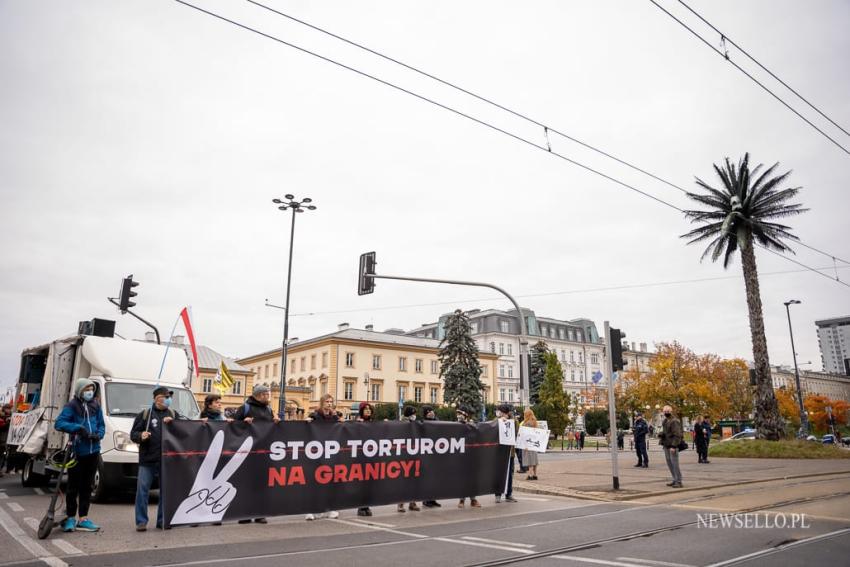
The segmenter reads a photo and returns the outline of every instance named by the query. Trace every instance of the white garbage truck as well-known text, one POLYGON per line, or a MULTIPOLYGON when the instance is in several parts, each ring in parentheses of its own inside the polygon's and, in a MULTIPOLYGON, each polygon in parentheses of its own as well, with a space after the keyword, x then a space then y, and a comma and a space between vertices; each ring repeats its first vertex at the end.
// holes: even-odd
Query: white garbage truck
POLYGON ((101 442, 101 451, 92 498, 101 501, 112 495, 135 487, 138 467, 138 446, 129 439, 134 416, 152 404, 152 391, 158 383, 174 390, 172 408, 190 419, 198 418, 199 410, 190 388, 193 370, 191 358, 181 345, 168 346, 146 341, 127 340, 113 336, 114 322, 95 319, 91 325, 80 324, 81 333, 91 332, 93 328, 97 334, 77 334, 23 350, 16 394, 16 410, 12 417, 7 444, 13 446, 16 458, 25 459, 21 477, 24 486, 37 486, 58 475, 55 456, 64 448, 65 434, 54 430, 54 422, 65 405, 73 395, 73 385, 78 378, 87 378, 95 382, 97 395, 103 409, 106 432, 101 442))

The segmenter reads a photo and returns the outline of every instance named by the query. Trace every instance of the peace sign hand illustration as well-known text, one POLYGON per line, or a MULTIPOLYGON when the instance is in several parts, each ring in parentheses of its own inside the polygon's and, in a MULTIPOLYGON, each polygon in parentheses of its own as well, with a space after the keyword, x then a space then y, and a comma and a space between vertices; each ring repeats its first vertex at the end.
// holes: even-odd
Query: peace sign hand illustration
POLYGON ((188 524, 208 522, 220 522, 236 495, 236 489, 228 480, 242 464, 247 457, 253 444, 253 437, 248 437, 237 451, 216 477, 214 474, 221 456, 224 440, 224 431, 218 431, 211 444, 196 477, 189 495, 180 505, 171 520, 170 524, 188 524))

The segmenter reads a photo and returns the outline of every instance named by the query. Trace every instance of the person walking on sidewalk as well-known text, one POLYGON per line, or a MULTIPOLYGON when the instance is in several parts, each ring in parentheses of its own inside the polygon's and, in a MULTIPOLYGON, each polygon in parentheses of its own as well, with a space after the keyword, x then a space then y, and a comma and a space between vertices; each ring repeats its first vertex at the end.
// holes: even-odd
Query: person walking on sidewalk
MULTIPOLYGON (((521 451, 524 463, 529 473, 526 480, 538 481, 537 475, 538 459, 538 452, 524 449, 521 451)), ((520 425, 525 427, 538 428, 538 423, 535 414, 531 408, 527 408, 524 410, 523 421, 520 425)))
POLYGON ((101 528, 88 518, 93 481, 97 468, 101 449, 100 442, 105 433, 105 424, 101 407, 95 396, 95 382, 85 378, 81 378, 76 381, 74 388, 74 396, 65 406, 53 425, 57 431, 68 433, 73 440, 73 451, 76 456, 76 465, 68 469, 68 481, 66 495, 66 507, 67 517, 62 526, 63 532, 71 532, 76 530, 92 532, 97 531, 101 528), (75 518, 79 512, 79 521, 75 518))
MULTIPOLYGON (((359 404, 358 415, 356 419, 357 422, 370 423, 374 423, 373 419, 374 407, 369 403, 364 401, 359 404)), ((370 507, 360 507, 357 511, 357 516, 368 517, 373 515, 370 507)))
POLYGON ((698 457, 698 463, 704 463, 707 459, 707 451, 704 428, 703 418, 701 415, 696 417, 693 429, 694 444, 698 457))
POLYGON ((662 431, 660 435, 660 443, 663 447, 666 461, 672 477, 672 481, 666 485, 676 488, 682 488, 682 478, 679 463, 679 448, 683 441, 683 429, 680 421, 673 413, 671 406, 665 404, 663 411, 665 418, 662 424, 662 431))
MULTIPOLYGON (((336 410, 334 397, 330 394, 324 394, 320 399, 320 405, 318 409, 309 416, 308 421, 312 423, 323 424, 335 424, 340 422, 340 415, 336 410)), ((325 513, 313 514, 307 514, 304 518, 308 521, 324 518, 337 519, 340 513, 334 509, 325 513)))
POLYGON ((586 433, 584 429, 583 428, 580 432, 579 437, 579 450, 582 451, 585 445, 586 433))
POLYGON ((649 429, 647 423, 643 417, 642 412, 638 411, 633 426, 633 431, 635 446, 638 462, 635 466, 636 467, 648 468, 648 457, 646 437, 649 429))

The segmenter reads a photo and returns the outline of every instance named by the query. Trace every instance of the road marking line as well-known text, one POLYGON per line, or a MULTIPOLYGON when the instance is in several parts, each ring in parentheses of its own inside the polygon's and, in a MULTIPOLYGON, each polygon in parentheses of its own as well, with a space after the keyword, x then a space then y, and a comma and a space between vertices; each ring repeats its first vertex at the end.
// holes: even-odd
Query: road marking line
POLYGON ((554 555, 553 558, 596 564, 605 565, 612 567, 641 567, 641 565, 636 563, 630 563, 606 560, 571 556, 565 555, 554 555))
POLYGON ((400 535, 422 539, 423 538, 428 538, 429 536, 387 528, 375 525, 360 523, 346 520, 336 519, 330 519, 330 521, 357 527, 375 529, 373 530, 383 531, 400 535))
POLYGON ((721 567, 738 563, 752 558, 764 556, 776 553, 798 546, 814 542, 822 539, 826 539, 849 533, 850 533, 850 528, 843 529, 800 540, 772 548, 762 550, 708 565, 707 567, 721 567))
POLYGON ((388 528, 393 528, 397 525, 377 522, 369 520, 352 519, 351 521, 364 524, 365 525, 371 525, 383 527, 388 528))
POLYGON ((499 545, 489 544, 472 541, 467 541, 460 539, 445 538, 439 537, 437 538, 433 538, 433 541, 437 541, 449 543, 455 543, 465 545, 496 549, 518 553, 527 554, 535 553, 533 551, 528 549, 515 547, 511 547, 504 545, 499 545))
POLYGON ((35 519, 36 518, 26 517, 28 518, 24 518, 24 522, 32 529, 37 532, 39 525, 39 520, 35 519))
POLYGON ((617 560, 627 561, 644 564, 657 566, 664 567, 694 567, 696 566, 685 564, 677 563, 660 561, 637 558, 629 557, 616 557, 617 560))
POLYGON ((45 492, 40 488, 37 487, 33 488, 33 490, 36 494, 41 495, 45 495, 45 492))
POLYGON ((15 512, 23 512, 24 508, 19 504, 15 502, 10 502, 7 504, 10 509, 15 512))
POLYGON ((55 539, 50 541, 57 547, 69 555, 85 555, 85 553, 70 543, 65 540, 61 539, 55 539))
POLYGON ((467 540, 478 541, 487 543, 502 544, 518 547, 531 548, 536 546, 533 544, 528 544, 509 542, 476 537, 468 536, 462 536, 461 540, 462 539, 467 540))
POLYGON ((526 496, 523 492, 522 501, 547 502, 551 500, 547 498, 536 497, 526 496))
POLYGON ((39 560, 47 564, 51 567, 68 567, 68 564, 57 557, 39 544, 28 535, 2 507, 0 507, 0 525, 20 544, 39 560))

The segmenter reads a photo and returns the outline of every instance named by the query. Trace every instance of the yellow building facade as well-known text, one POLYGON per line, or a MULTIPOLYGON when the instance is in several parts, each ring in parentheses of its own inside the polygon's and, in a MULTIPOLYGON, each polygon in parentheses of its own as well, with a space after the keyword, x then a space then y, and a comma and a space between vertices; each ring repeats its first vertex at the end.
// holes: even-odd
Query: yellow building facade
MULTIPOLYGON (((317 409, 321 395, 328 393, 334 396, 339 410, 347 417, 362 400, 377 403, 398 403, 399 399, 436 405, 443 405, 443 387, 438 360, 439 344, 437 340, 342 327, 339 331, 289 345, 287 351, 287 373, 286 382, 287 414, 294 418, 302 418, 317 409)), ((236 360, 238 364, 248 369, 262 382, 279 376, 281 353, 279 348, 236 360)), ((496 354, 478 353, 482 371, 481 380, 485 385, 484 397, 488 403, 495 403, 496 354)))

